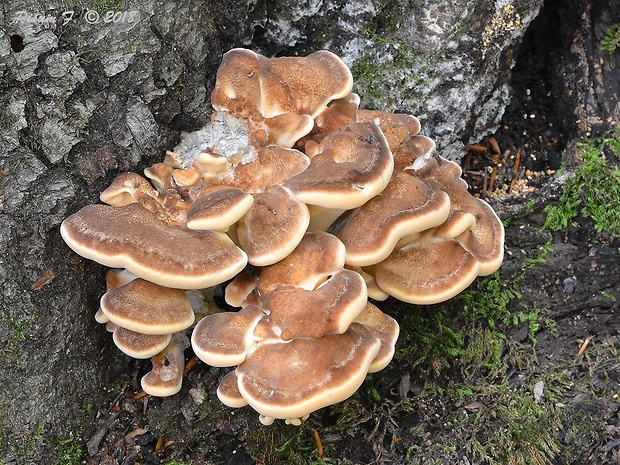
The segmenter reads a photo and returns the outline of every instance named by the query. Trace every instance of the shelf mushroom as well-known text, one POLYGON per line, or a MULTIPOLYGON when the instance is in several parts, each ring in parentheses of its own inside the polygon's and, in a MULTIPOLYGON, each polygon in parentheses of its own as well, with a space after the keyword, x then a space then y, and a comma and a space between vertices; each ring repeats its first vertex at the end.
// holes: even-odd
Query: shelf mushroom
POLYGON ((504 231, 501 221, 487 203, 470 195, 458 164, 439 157, 434 140, 420 134, 420 121, 414 116, 360 108, 360 97, 352 91, 352 74, 339 57, 325 50, 303 57, 268 58, 246 49, 233 49, 224 55, 211 97, 214 111, 207 126, 186 135, 160 162, 144 170, 144 176, 121 172, 99 198, 108 205, 88 205, 64 220, 60 228, 63 239, 74 252, 114 269, 107 274, 107 289, 95 318, 113 332, 114 343, 129 356, 152 359, 153 370, 142 378, 142 386, 150 395, 174 395, 181 388, 187 335, 196 318, 190 342, 198 358, 214 366, 235 368, 221 379, 217 394, 224 404, 237 408, 248 404, 258 412, 260 421, 268 425, 278 418, 297 425, 315 410, 350 397, 367 374, 383 369, 392 358, 399 329, 397 322, 367 300, 384 300, 390 295, 409 303, 428 304, 447 300, 468 286, 478 276, 494 272, 503 260, 504 231), (224 300, 240 311, 207 314, 204 298, 228 280, 224 300))
POLYGON ((248 404, 260 413, 260 421, 268 425, 276 418, 296 423, 317 409, 344 400, 355 392, 368 372, 383 369, 392 357, 398 333, 398 324, 367 301, 365 281, 358 273, 343 268, 345 251, 341 242, 334 236, 325 232, 313 232, 306 234, 297 248, 280 262, 264 268, 256 281, 243 278, 237 287, 244 289, 243 294, 247 294, 252 285, 257 296, 257 304, 246 305, 240 312, 227 312, 205 317, 196 326, 192 335, 192 347, 200 359, 214 366, 237 366, 234 372, 223 379, 217 394, 225 404, 234 407, 248 404))

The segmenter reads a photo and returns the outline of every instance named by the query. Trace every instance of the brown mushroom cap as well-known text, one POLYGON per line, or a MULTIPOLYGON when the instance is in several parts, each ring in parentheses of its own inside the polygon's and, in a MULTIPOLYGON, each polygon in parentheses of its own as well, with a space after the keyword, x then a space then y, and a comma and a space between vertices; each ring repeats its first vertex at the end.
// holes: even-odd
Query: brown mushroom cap
POLYGON ((223 377, 220 381, 217 391, 217 396, 224 405, 234 408, 240 408, 249 404, 247 402, 241 395, 238 388, 238 379, 235 371, 233 370, 223 377))
POLYGON ((113 323, 124 328, 143 334, 170 334, 187 328, 194 323, 194 315, 190 302, 186 295, 184 290, 168 288, 152 283, 143 279, 137 278, 129 283, 107 292, 102 296, 100 304, 101 310, 113 323))
POLYGON ((378 125, 384 134, 391 150, 394 153, 400 145, 419 133, 421 126, 417 117, 411 115, 391 113, 379 110, 373 110, 359 109, 356 114, 356 122, 373 122, 378 125))
POLYGON ((369 373, 373 373, 381 370, 387 366, 392 359, 395 351, 395 346, 399 333, 399 325, 393 318, 383 312, 371 303, 367 302, 366 306, 360 314, 356 317, 355 322, 364 326, 367 330, 381 341, 381 348, 369 368, 369 373))
POLYGON ((268 58, 245 49, 234 49, 225 53, 217 73, 215 88, 211 96, 212 106, 219 111, 230 111, 237 116, 244 118, 260 115, 266 118, 271 118, 287 113, 293 113, 299 115, 308 115, 313 118, 321 112, 330 101, 344 97, 351 92, 353 82, 351 72, 339 57, 327 51, 319 51, 304 57, 288 57, 268 58))
POLYGON ((297 247, 292 252, 279 262, 265 268, 261 272, 256 289, 261 296, 265 297, 273 291, 285 286, 292 286, 309 290, 314 289, 328 277, 342 269, 345 263, 345 248, 341 241, 334 236, 325 232, 312 232, 305 234, 297 247))
POLYGON ((134 358, 141 359, 151 358, 165 349, 170 342, 172 334, 143 334, 118 326, 113 330, 113 340, 116 346, 124 353, 134 358))
MULTIPOLYGON (((412 137, 402 144, 393 152, 395 167, 395 171, 411 170, 408 173, 416 175, 420 172, 422 176, 429 170, 424 168, 431 162, 431 157, 435 154, 436 146, 435 142, 430 138, 420 135, 412 137)), ((436 159, 431 166, 437 166, 436 159)))
POLYGON ((311 158, 310 166, 303 172, 289 179, 284 185, 292 190, 298 199, 307 204, 338 209, 350 209, 358 207, 383 190, 389 181, 393 170, 394 162, 383 133, 375 123, 352 123, 324 138, 319 145, 319 152, 311 158))
POLYGON ((302 115, 309 115, 314 118, 333 100, 345 97, 351 92, 353 83, 351 72, 338 56, 325 50, 321 50, 304 57, 289 57, 267 58, 259 55, 260 71, 260 81, 263 105, 262 114, 268 118, 284 113, 296 113, 302 115))
POLYGON ((269 146, 258 150, 255 161, 244 164, 238 164, 234 169, 231 174, 223 179, 223 184, 242 189, 245 192, 251 194, 261 192, 273 185, 281 184, 289 178, 302 172, 309 166, 310 162, 309 158, 300 151, 281 147, 274 145, 269 146))
POLYGON ((253 201, 253 197, 247 194, 242 190, 237 188, 215 185, 201 191, 201 196, 192 203, 187 213, 187 228, 195 230, 225 230, 240 219, 251 208, 253 201))
POLYGON ((244 361, 247 353, 251 352, 256 345, 253 335, 254 329, 264 315, 263 311, 259 308, 254 306, 248 306, 238 312, 225 312, 208 315, 198 322, 192 333, 191 342, 195 354, 203 361, 213 366, 224 367, 238 365, 244 361))
POLYGON ((288 189, 277 185, 269 188, 264 192, 254 194, 254 203, 248 212, 240 221, 237 228, 237 234, 239 242, 247 254, 249 263, 256 266, 266 266, 277 262, 285 257, 297 247, 307 229, 310 220, 310 216, 307 206, 295 198, 288 189))
POLYGON ((184 351, 188 345, 186 336, 181 333, 175 333, 167 347, 163 351, 151 358, 153 367, 151 371, 144 376, 141 380, 142 389, 149 395, 165 397, 178 393, 181 388, 185 364, 184 351))
POLYGON ((157 284, 183 289, 197 289, 209 287, 232 278, 244 268, 247 262, 247 256, 223 233, 209 231, 199 232, 169 225, 138 204, 134 203, 123 207, 112 207, 104 205, 90 205, 65 219, 61 226, 61 234, 66 243, 78 254, 112 268, 126 268, 134 274, 157 284))
POLYGON ((386 259, 373 267, 374 275, 378 286, 384 291, 402 301, 417 304, 430 304, 445 301, 465 289, 477 277, 480 267, 480 263, 455 240, 447 239, 445 240, 434 240, 421 244, 411 244, 392 254, 386 259))
POLYGON ((258 279, 253 273, 247 270, 244 270, 234 278, 234 280, 227 285, 225 291, 225 299, 226 303, 234 307, 241 307, 256 287, 258 279))
POLYGON ((378 354, 381 345, 380 341, 361 325, 353 322, 345 333, 308 339, 296 339, 289 342, 278 342, 263 343, 237 367, 238 387, 243 398, 263 416, 283 419, 300 418, 316 410, 343 400, 349 397, 359 388, 365 377, 372 362, 378 354))
POLYGON ((402 237, 440 225, 446 220, 450 211, 450 201, 448 195, 443 191, 430 188, 421 180, 404 173, 396 173, 384 191, 374 197, 353 213, 337 236, 345 245, 347 252, 346 264, 356 266, 369 266, 387 258, 402 237))
POLYGON ((109 205, 118 207, 128 205, 135 202, 139 203, 151 211, 157 211, 163 202, 163 196, 155 190, 151 184, 144 178, 137 173, 129 172, 125 172, 117 175, 108 188, 101 192, 100 196, 100 200, 109 205))
POLYGON ((269 297, 263 301, 263 307, 268 315, 267 319, 275 331, 280 333, 283 340, 312 337, 317 338, 329 334, 336 334, 343 333, 364 308, 367 301, 367 294, 365 282, 359 274, 350 270, 342 270, 334 275, 317 289, 309 290, 293 287, 281 287, 269 297))
POLYGON ((488 275, 496 271, 500 266, 503 260, 504 250, 504 228, 501 221, 493 209, 483 200, 472 197, 472 204, 476 204, 476 208, 469 211, 475 216, 475 227, 469 229, 456 237, 457 241, 470 253, 479 261, 480 265, 479 275, 483 276, 488 275))
POLYGON ((215 110, 222 111, 228 110, 237 116, 244 118, 260 113, 262 109, 259 75, 260 66, 257 54, 249 50, 238 48, 225 52, 217 72, 215 86, 211 96, 212 105, 215 110))

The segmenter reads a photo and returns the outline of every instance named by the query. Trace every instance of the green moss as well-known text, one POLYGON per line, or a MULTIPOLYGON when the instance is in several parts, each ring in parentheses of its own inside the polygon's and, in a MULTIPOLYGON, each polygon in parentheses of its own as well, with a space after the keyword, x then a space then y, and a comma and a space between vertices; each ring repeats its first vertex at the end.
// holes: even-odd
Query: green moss
MULTIPOLYGON (((259 463, 267 465, 285 463, 293 465, 320 464, 326 464, 333 463, 329 458, 319 458, 317 442, 314 438, 313 430, 304 424, 299 427, 288 425, 281 421, 277 421, 267 428, 260 428, 249 431, 246 443, 247 452, 259 463)), ((324 454, 329 457, 329 449, 324 454)))
POLYGON ((9 313, 4 313, 4 322, 11 332, 5 340, 0 340, 0 357, 6 364, 15 365, 19 367, 23 366, 22 354, 23 356, 23 344, 26 339, 26 330, 33 325, 34 319, 30 318, 20 322, 16 321, 9 313))
POLYGON ((605 153, 610 151, 616 158, 620 157, 620 129, 609 137, 586 140, 576 145, 576 156, 581 162, 574 172, 571 178, 566 180, 563 188, 563 192, 558 202, 545 208, 547 215, 543 228, 552 231, 560 231, 565 230, 576 225, 575 219, 580 216, 592 221, 596 231, 600 233, 606 233, 612 238, 620 238, 620 167, 614 165, 606 159, 605 153))
POLYGON ((32 429, 24 433, 17 439, 13 445, 14 450, 18 458, 18 463, 30 463, 37 458, 36 457, 39 446, 43 438, 43 428, 41 425, 37 425, 32 429))
POLYGON ((601 44, 601 49, 613 55, 616 49, 620 48, 620 23, 615 23, 608 28, 604 37, 601 44))
POLYGON ((83 452, 82 447, 78 440, 72 437, 67 437, 62 439, 58 439, 55 443, 56 458, 54 462, 55 465, 79 465, 83 456, 83 452))

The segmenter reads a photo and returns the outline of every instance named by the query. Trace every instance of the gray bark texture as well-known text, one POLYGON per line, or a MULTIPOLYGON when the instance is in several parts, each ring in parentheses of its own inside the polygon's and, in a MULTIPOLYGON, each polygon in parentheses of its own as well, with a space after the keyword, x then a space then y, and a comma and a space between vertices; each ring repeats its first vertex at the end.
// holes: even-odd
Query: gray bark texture
MULTIPOLYGON (((510 79, 518 48, 525 32, 542 7, 542 0, 456 0, 420 1, 260 0, 202 1, 130 0, 87 3, 70 0, 9 0, 0 5, 0 317, 0 464, 53 463, 57 441, 80 430, 85 438, 93 437, 94 406, 111 403, 129 381, 130 361, 113 346, 110 336, 92 319, 104 288, 104 268, 75 255, 63 242, 59 233, 60 221, 86 204, 98 202, 98 195, 120 171, 138 171, 162 159, 164 152, 178 142, 181 131, 196 130, 208 121, 211 110, 209 99, 222 54, 233 47, 245 47, 268 56, 304 54, 326 48, 341 56, 353 72, 362 107, 410 113, 421 118, 424 134, 434 138, 443 157, 458 159, 463 155, 462 145, 494 132, 511 98, 510 79)), ((614 62, 592 62, 591 55, 583 54, 577 69, 566 69, 577 77, 564 83, 585 102, 568 110, 581 120, 580 132, 588 132, 594 122, 603 126, 618 117, 619 107, 611 105, 607 93, 619 91, 600 86, 614 62)), ((581 7, 585 17, 573 29, 583 32, 578 41, 600 33, 603 26, 591 22, 592 12, 581 7)), ((553 67, 570 66, 559 56, 553 67)), ((99 442, 95 439, 88 452, 96 453, 99 442)))

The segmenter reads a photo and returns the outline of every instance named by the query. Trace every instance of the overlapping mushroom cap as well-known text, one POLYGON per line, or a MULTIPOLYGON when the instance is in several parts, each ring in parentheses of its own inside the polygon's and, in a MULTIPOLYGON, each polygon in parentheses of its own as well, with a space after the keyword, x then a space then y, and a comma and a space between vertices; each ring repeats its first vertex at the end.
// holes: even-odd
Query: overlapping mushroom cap
MULTIPOLYGON (((219 391, 221 400, 229 406, 249 404, 260 413, 262 422, 268 423, 277 418, 295 421, 322 407, 347 398, 358 388, 367 373, 385 367, 393 355, 398 332, 398 324, 367 301, 367 292, 363 278, 357 273, 343 268, 345 251, 342 243, 334 236, 325 232, 314 232, 306 234, 297 248, 280 262, 264 268, 254 284, 255 304, 246 304, 240 312, 228 312, 207 316, 198 323, 192 334, 192 347, 199 358, 214 366, 236 366, 236 386, 231 377, 226 377, 219 391)), ((239 279, 249 283, 246 276, 239 279)))
POLYGON ((113 332, 114 343, 129 356, 152 359, 153 370, 142 379, 143 390, 154 395, 171 395, 181 388, 187 330, 198 320, 190 338, 196 355, 209 365, 237 368, 222 379, 217 395, 229 407, 253 406, 265 424, 279 417, 295 423, 317 409, 349 397, 368 373, 383 369, 392 358, 399 325, 367 300, 384 300, 390 295, 407 302, 424 305, 448 299, 467 287, 477 276, 494 272, 503 261, 503 224, 487 203, 468 194, 459 165, 439 157, 433 140, 420 134, 420 122, 415 116, 360 109, 360 97, 352 92, 352 75, 336 55, 323 50, 304 57, 268 58, 240 48, 225 53, 211 98, 214 111, 207 126, 188 135, 158 163, 144 170, 144 174, 120 173, 99 197, 106 205, 89 205, 66 219, 61 226, 62 238, 76 253, 110 267, 107 289, 95 318, 113 332), (212 314, 208 294, 225 281, 227 303, 241 310, 212 314))

